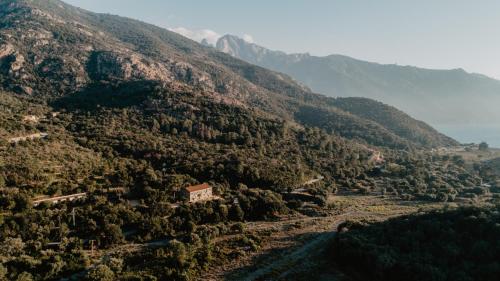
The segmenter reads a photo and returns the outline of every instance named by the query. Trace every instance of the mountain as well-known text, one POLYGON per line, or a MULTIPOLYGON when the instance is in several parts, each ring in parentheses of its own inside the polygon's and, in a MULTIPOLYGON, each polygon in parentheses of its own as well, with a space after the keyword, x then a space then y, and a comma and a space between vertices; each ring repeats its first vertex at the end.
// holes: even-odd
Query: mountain
MULTIPOLYGON (((318 111, 319 117, 335 118, 324 129, 341 136, 364 141, 370 144, 394 147, 448 145, 457 143, 426 125, 407 117, 405 121, 406 130, 394 129, 400 126, 400 112, 392 114, 398 118, 386 119, 382 123, 371 115, 360 116, 359 112, 343 110, 335 105, 336 100, 313 93, 307 88, 296 83, 288 76, 246 63, 159 27, 117 16, 91 13, 65 4, 59 1, 1 1, 0 62, 1 82, 4 89, 54 102, 65 97, 84 96, 104 88, 126 82, 140 88, 145 86, 141 81, 157 81, 163 89, 181 89, 200 92, 205 96, 226 104, 256 109, 255 111, 291 122, 320 126, 324 124, 311 123, 309 110, 318 111)), ((390 111, 395 109, 379 104, 378 108, 390 111)), ((358 101, 354 100, 344 100, 344 104, 358 101)))
POLYGON ((477 188, 482 182, 477 170, 467 168, 462 158, 435 154, 430 148, 458 144, 451 139, 393 107, 368 99, 326 97, 312 92, 286 75, 253 65, 153 25, 122 17, 85 11, 56 0, 0 0, 0 280, 206 280, 201 273, 214 274, 215 268, 246 264, 242 258, 252 259, 260 252, 268 252, 267 241, 282 248, 281 236, 292 232, 300 239, 314 239, 316 246, 327 240, 315 235, 302 235, 314 229, 332 228, 355 211, 367 218, 423 210, 407 200, 452 201, 457 197, 464 201, 477 202, 483 197, 493 199, 486 188, 477 188), (188 187, 204 183, 210 185, 215 196, 206 201, 187 202, 180 196, 188 187))
POLYGON ((201 45, 209 47, 213 47, 214 46, 210 44, 207 39, 203 39, 201 42, 201 45))
POLYGON ((266 68, 287 74, 314 91, 335 97, 365 97, 375 99, 394 106, 416 118, 443 128, 453 125, 494 125, 500 130, 497 120, 500 120, 500 114, 496 107, 500 102, 500 81, 481 75, 468 73, 461 69, 447 70, 440 70, 424 69, 410 66, 386 65, 358 60, 346 56, 334 55, 323 57, 312 56, 308 54, 289 54, 279 51, 272 51, 234 36, 227 35, 220 38, 217 43, 216 48, 235 57, 266 68))

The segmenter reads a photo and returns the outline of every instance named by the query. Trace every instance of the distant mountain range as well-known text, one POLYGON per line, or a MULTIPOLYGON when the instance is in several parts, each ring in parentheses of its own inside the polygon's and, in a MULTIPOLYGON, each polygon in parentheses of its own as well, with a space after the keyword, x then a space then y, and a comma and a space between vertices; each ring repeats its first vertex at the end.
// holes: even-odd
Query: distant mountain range
POLYGON ((500 103, 500 81, 478 74, 467 73, 463 69, 445 70, 436 70, 419 68, 411 66, 387 65, 363 61, 340 55, 332 55, 324 57, 312 56, 308 54, 289 54, 279 51, 273 51, 231 35, 227 35, 220 38, 215 47, 221 51, 256 65, 287 74, 314 91, 334 97, 365 97, 375 99, 399 108, 416 118, 440 127, 463 125, 486 125, 491 126, 497 124, 500 131, 500 111, 498 107, 500 103))

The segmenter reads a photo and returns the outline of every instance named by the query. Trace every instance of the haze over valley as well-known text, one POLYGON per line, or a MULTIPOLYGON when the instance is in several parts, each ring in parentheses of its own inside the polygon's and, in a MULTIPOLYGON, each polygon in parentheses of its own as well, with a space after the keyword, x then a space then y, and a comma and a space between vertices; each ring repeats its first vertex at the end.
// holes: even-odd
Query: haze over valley
POLYGON ((500 148, 500 112, 497 107, 500 103, 500 81, 478 74, 468 73, 462 69, 446 70, 424 69, 412 66, 386 65, 363 61, 340 55, 332 55, 324 57, 312 56, 308 54, 287 54, 281 51, 273 51, 230 34, 218 39, 214 47, 223 52, 257 65, 287 74, 316 92, 335 97, 366 97, 378 100, 401 109, 417 119, 427 122, 444 132, 462 142, 478 142, 485 141, 500 148))

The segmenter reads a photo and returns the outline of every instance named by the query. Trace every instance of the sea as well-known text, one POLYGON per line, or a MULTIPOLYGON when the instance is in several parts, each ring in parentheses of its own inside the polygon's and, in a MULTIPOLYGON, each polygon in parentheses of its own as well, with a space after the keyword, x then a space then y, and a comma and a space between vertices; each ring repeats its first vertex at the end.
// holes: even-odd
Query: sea
POLYGON ((435 128, 442 133, 451 137, 462 143, 474 143, 487 142, 491 147, 496 148, 500 148, 500 120, 499 124, 491 125, 434 125, 435 128))

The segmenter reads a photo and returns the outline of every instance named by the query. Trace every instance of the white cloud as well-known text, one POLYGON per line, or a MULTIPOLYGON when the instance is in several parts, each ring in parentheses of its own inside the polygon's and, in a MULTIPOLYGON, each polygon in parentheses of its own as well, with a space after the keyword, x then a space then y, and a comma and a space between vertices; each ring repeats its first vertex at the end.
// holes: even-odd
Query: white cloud
MULTIPOLYGON (((207 39, 208 43, 215 45, 217 41, 222 35, 212 30, 208 29, 190 29, 183 27, 177 27, 175 28, 168 28, 168 30, 175 32, 182 35, 195 41, 200 42, 204 39, 207 39)), ((249 43, 255 43, 253 36, 247 34, 243 34, 242 39, 249 43)))
POLYGON ((207 39, 208 43, 213 44, 215 45, 217 41, 221 36, 221 35, 214 31, 209 29, 205 29, 193 30, 182 27, 177 27, 175 28, 169 28, 169 30, 180 34, 195 41, 200 42, 204 39, 207 39))
POLYGON ((252 36, 248 34, 244 34, 242 39, 249 43, 254 43, 254 40, 252 36))

